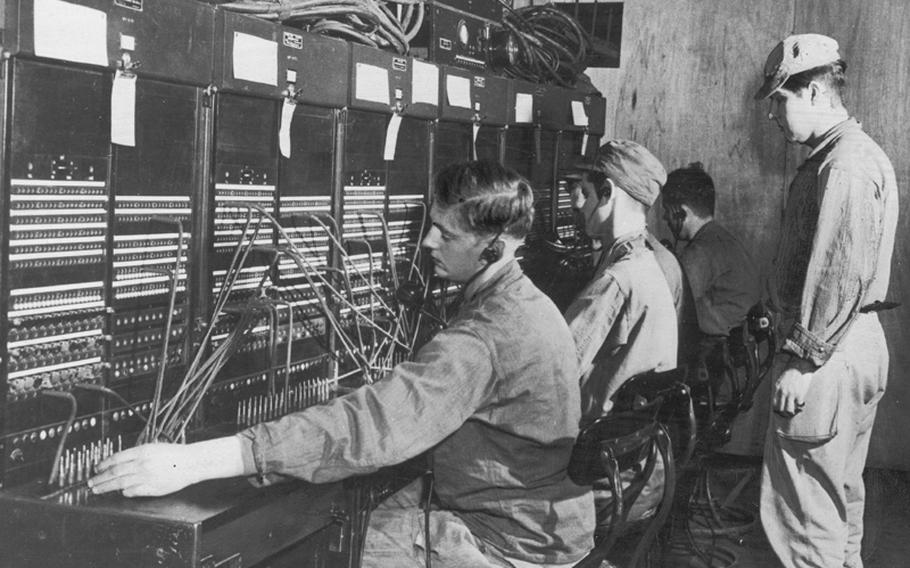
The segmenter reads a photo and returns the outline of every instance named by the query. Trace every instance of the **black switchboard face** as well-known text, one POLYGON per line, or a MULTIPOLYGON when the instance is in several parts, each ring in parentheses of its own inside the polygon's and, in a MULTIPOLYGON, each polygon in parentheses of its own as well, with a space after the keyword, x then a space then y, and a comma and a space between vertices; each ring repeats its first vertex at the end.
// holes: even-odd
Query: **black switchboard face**
MULTIPOLYGON (((274 245, 274 226, 268 218, 262 216, 257 208, 271 215, 275 214, 278 161, 277 157, 278 103, 270 100, 229 94, 218 95, 214 143, 215 149, 212 204, 208 205, 214 211, 212 273, 211 292, 213 300, 224 286, 229 267, 239 255, 240 249, 247 241, 257 246, 267 247, 274 245)), ((269 270, 270 260, 267 254, 253 254, 247 261, 233 286, 231 301, 250 297, 269 270)))
MULTIPOLYGON (((555 205, 554 229, 556 238, 565 241, 574 239, 578 230, 576 214, 573 210, 570 197, 571 183, 562 176, 558 175, 554 194, 555 205)), ((587 156, 589 148, 596 148, 597 139, 592 137, 581 131, 567 131, 560 133, 557 151, 557 163, 556 170, 558 174, 562 174, 571 170, 572 166, 587 156)))
POLYGON ((439 166, 444 166, 448 161, 467 160, 472 158, 472 127, 471 123, 465 123, 441 121, 437 126, 434 150, 436 154, 436 161, 439 166))
POLYGON ((28 62, 16 62, 13 78, 13 112, 9 207, 4 275, 7 279, 7 384, 10 394, 26 394, 48 383, 71 380, 81 373, 80 367, 90 367, 101 361, 103 325, 107 296, 105 281, 107 277, 110 190, 107 175, 107 153, 103 98, 110 88, 102 74, 28 62), (65 80, 69 95, 60 99, 53 87, 65 80))
POLYGON ((505 132, 505 165, 514 169, 529 180, 535 195, 535 218, 532 230, 528 237, 529 242, 544 237, 552 233, 553 223, 554 174, 557 132, 532 126, 511 126, 505 132))
MULTIPOLYGON (((215 123, 212 203, 208 206, 214 213, 210 236, 211 248, 209 303, 207 312, 213 329, 211 344, 215 348, 230 340, 232 332, 243 318, 244 306, 258 296, 265 285, 274 274, 275 225, 269 217, 276 215, 278 172, 277 139, 279 103, 273 100, 226 93, 217 96, 215 123), (226 307, 231 313, 223 313, 226 307)), ((236 348, 242 357, 235 357, 223 372, 224 378, 242 377, 269 366, 269 355, 264 347, 270 336, 267 327, 268 314, 258 313, 250 337, 236 348)))
POLYGON ((332 216, 332 199, 335 185, 334 156, 337 121, 337 110, 298 104, 294 106, 294 115, 289 134, 290 155, 281 157, 278 213, 285 234, 279 236, 280 241, 289 240, 303 257, 298 261, 289 256, 282 257, 278 264, 278 286, 282 296, 308 318, 317 318, 321 315, 318 294, 325 294, 320 285, 305 277, 299 262, 314 270, 324 270, 329 263, 332 244, 330 236, 332 216))
POLYGON ((440 121, 437 126, 434 149, 437 170, 448 163, 461 160, 482 159, 500 161, 502 131, 501 127, 483 124, 476 125, 471 123, 440 121))
POLYGON ((199 172, 197 134, 202 119, 197 88, 148 79, 137 81, 136 110, 136 146, 114 146, 112 176, 113 197, 112 318, 112 386, 129 385, 129 398, 137 400, 147 399, 152 391, 150 383, 157 375, 164 357, 170 373, 176 373, 186 365, 190 324, 191 250, 197 234, 193 225, 193 209, 197 206, 199 172), (169 334, 167 356, 162 353, 165 334, 169 334), (143 389, 138 382, 147 383, 143 389))
MULTIPOLYGON (((66 389, 79 383, 100 384, 105 381, 108 336, 110 204, 108 122, 105 101, 110 92, 110 80, 101 72, 67 68, 59 65, 17 60, 12 64, 11 141, 6 219, 3 267, 5 306, 3 321, 5 353, 4 370, 6 401, 3 416, 3 463, 1 483, 27 480, 39 470, 46 471, 69 410, 68 405, 39 396, 41 389, 66 389)), ((86 401, 76 419, 82 432, 100 430, 97 401, 86 401)))

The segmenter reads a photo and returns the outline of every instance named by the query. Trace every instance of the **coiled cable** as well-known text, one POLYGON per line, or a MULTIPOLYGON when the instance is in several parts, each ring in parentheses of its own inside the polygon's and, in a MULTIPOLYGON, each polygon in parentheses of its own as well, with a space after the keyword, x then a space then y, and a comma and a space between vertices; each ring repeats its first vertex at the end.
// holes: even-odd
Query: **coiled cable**
POLYGON ((503 25, 506 35, 500 37, 500 44, 507 42, 512 48, 508 57, 493 61, 493 66, 512 77, 539 83, 552 83, 571 88, 586 68, 586 59, 592 48, 591 37, 572 16, 550 4, 513 9, 504 3, 503 25))

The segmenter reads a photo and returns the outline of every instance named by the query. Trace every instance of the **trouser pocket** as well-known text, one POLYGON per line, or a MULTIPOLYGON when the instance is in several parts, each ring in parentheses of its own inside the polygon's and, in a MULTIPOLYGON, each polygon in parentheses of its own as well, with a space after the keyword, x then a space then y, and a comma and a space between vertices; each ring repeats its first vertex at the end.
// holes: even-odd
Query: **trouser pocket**
POLYGON ((779 437, 790 440, 808 442, 825 442, 837 435, 837 422, 841 404, 842 387, 847 368, 843 361, 831 359, 815 372, 808 391, 803 409, 793 417, 787 418, 772 412, 772 426, 779 437))

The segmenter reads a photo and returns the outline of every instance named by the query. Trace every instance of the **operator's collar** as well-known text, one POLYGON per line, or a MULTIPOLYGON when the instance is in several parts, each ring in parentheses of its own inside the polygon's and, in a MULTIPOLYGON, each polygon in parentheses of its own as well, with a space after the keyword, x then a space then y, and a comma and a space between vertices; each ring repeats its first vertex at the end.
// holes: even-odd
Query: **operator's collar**
POLYGON ((823 135, 821 140, 818 145, 814 147, 807 158, 808 161, 817 156, 826 154, 835 141, 848 131, 855 130, 862 130, 862 126, 856 119, 851 117, 838 123, 832 127, 823 135))
POLYGON ((494 290, 505 284, 509 283, 521 276, 522 272, 517 260, 513 258, 502 266, 486 280, 480 283, 472 282, 465 287, 463 293, 466 304, 477 300, 481 300, 490 294, 494 290))
POLYGON ((635 249, 641 247, 646 247, 646 229, 642 228, 622 234, 614 240, 609 249, 600 259, 600 264, 611 264, 630 254, 635 249))

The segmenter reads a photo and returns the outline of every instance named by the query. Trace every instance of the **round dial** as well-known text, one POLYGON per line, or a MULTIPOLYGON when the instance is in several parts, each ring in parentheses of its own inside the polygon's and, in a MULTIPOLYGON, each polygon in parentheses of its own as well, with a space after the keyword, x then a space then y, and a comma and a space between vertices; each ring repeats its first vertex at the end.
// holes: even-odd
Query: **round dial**
POLYGON ((457 36, 459 43, 465 46, 469 45, 470 37, 470 33, 467 25, 464 20, 459 20, 457 27, 457 36))

